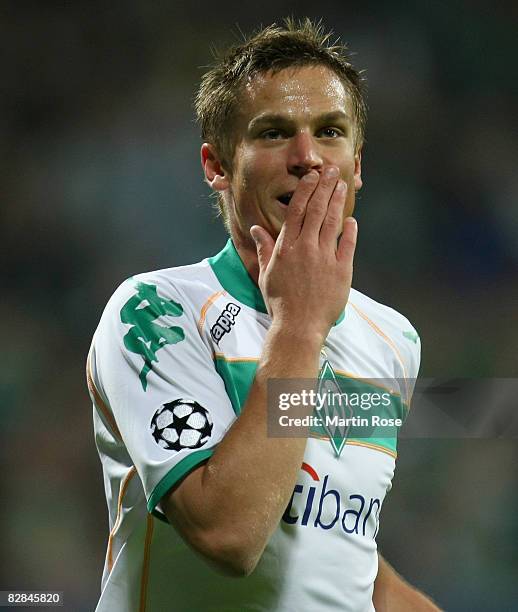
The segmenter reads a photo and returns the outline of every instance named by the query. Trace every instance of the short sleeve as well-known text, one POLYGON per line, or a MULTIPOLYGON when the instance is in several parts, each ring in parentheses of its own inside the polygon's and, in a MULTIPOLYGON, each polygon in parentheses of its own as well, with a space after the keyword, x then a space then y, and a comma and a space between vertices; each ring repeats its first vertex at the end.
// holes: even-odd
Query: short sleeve
POLYGON ((411 377, 415 379, 418 377, 419 373, 421 357, 421 342, 420 337, 414 329, 415 337, 415 342, 413 346, 411 346, 411 352, 410 367, 411 377))
POLYGON ((211 348, 203 339, 198 330, 195 306, 184 291, 179 291, 171 282, 159 277, 141 275, 123 283, 109 301, 94 336, 89 359, 91 380, 100 399, 104 401, 143 484, 149 511, 154 511, 164 494, 196 466, 207 460, 234 420, 235 415, 223 382, 216 370, 211 348))
POLYGON ((405 368, 405 377, 406 399, 409 407, 410 407, 416 384, 419 373, 421 356, 421 341, 419 335, 415 329, 406 318, 402 317, 403 323, 400 330, 396 335, 398 339, 399 345, 405 368))

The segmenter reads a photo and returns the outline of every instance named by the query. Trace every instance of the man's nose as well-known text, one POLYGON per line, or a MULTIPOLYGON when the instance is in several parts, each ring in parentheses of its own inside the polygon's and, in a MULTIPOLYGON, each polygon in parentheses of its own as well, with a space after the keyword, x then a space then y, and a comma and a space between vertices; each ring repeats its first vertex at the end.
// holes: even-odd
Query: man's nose
POLYGON ((296 176, 301 177, 313 169, 321 170, 324 162, 320 153, 318 145, 314 138, 311 134, 304 132, 299 132, 292 137, 289 149, 288 158, 288 171, 296 176))

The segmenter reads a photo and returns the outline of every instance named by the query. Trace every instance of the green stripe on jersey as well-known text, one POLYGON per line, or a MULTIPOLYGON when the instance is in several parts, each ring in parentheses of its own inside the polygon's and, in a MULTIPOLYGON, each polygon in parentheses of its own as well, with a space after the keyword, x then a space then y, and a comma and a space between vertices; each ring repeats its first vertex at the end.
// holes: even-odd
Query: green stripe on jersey
MULTIPOLYGON (((235 413, 238 417, 248 396, 251 385, 254 379, 258 361, 248 360, 227 359, 222 355, 215 355, 215 368, 224 381, 226 391, 230 398, 235 413)), ((359 396, 363 394, 386 393, 388 405, 375 408, 371 413, 384 418, 398 418, 404 421, 408 411, 400 396, 373 384, 336 373, 336 378, 342 393, 346 393, 348 397, 359 396)), ((382 447, 392 452, 397 452, 397 441, 398 427, 394 426, 351 426, 348 432, 347 439, 371 444, 382 447)), ((319 437, 323 436, 329 438, 329 433, 322 427, 313 427, 311 431, 319 437)), ((353 407, 353 416, 366 417, 365 412, 359 407, 353 407)))
POLYGON ((215 366, 217 371, 224 381, 226 391, 231 401, 235 414, 239 415, 243 406, 247 399, 250 388, 255 376, 258 361, 246 360, 241 361, 227 360, 224 356, 216 355, 215 362, 215 366))
MULTIPOLYGON (((151 494, 147 503, 148 512, 153 513, 157 505, 165 494, 179 481, 198 465, 207 460, 213 453, 213 449, 209 449, 192 452, 173 467, 162 479, 156 486, 151 494)), ((154 513, 159 519, 161 517, 154 513)))

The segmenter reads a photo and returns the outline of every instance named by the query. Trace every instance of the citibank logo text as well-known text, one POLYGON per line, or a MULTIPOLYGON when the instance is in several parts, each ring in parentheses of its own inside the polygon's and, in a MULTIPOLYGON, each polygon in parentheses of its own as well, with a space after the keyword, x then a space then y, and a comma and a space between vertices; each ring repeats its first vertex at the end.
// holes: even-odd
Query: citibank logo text
POLYGON ((297 484, 289 503, 283 515, 282 520, 285 524, 317 528, 328 530, 335 528, 341 529, 345 534, 376 537, 379 527, 379 516, 381 505, 379 498, 368 498, 358 493, 345 496, 332 486, 330 476, 326 475, 321 479, 314 468, 307 463, 303 463, 301 469, 311 476, 312 484, 308 485, 297 484), (295 507, 302 509, 297 511, 295 507))

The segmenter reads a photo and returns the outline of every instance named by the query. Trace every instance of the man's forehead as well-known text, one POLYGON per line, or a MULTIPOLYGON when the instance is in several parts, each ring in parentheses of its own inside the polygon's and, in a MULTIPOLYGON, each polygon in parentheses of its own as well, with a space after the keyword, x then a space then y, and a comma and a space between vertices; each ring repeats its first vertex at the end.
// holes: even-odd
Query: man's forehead
POLYGON ((268 109, 285 112, 286 114, 301 113, 328 112, 342 110, 347 112, 351 106, 350 97, 339 76, 333 71, 325 66, 316 65, 314 66, 292 67, 284 69, 274 73, 270 72, 259 73, 250 78, 244 89, 243 103, 248 114, 261 114, 268 109))

